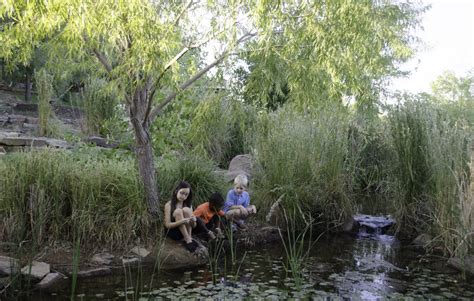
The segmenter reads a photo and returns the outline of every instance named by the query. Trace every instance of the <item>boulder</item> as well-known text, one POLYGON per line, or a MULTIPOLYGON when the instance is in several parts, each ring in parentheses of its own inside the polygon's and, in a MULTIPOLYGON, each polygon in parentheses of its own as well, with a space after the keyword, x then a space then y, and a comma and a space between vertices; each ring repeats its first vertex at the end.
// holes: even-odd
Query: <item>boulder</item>
POLYGON ((0 143, 1 145, 12 146, 26 146, 39 147, 43 147, 47 145, 46 140, 48 139, 44 138, 20 137, 0 137, 0 143))
POLYGON ((43 279, 46 275, 50 273, 50 265, 46 263, 42 262, 34 261, 31 264, 26 266, 21 269, 21 274, 29 276, 37 280, 39 280, 43 279))
POLYGON ((60 281, 60 280, 68 278, 66 276, 60 273, 56 272, 52 272, 52 273, 47 274, 40 282, 36 284, 35 288, 42 290, 49 288, 60 281))
POLYGON ((0 275, 9 275, 13 273, 14 275, 17 271, 18 273, 18 260, 14 258, 5 256, 0 256, 0 275))
POLYGON ((370 233, 385 234, 390 227, 395 224, 395 220, 389 216, 374 216, 359 214, 353 216, 354 221, 358 224, 353 227, 359 227, 363 232, 370 233))
POLYGON ((230 163, 229 166, 227 173, 225 175, 225 180, 229 182, 233 180, 237 175, 242 174, 246 175, 250 180, 252 174, 253 168, 253 159, 251 155, 247 154, 242 154, 244 155, 238 155, 233 158, 230 163))
MULTIPOLYGON (((160 250, 156 252, 151 252, 159 255, 158 259, 163 269, 168 269, 191 268, 200 266, 204 265, 208 263, 208 257, 206 256, 207 250, 204 246, 200 245, 199 249, 194 253, 189 252, 184 246, 182 242, 180 242, 167 238, 166 239, 163 245, 158 247, 160 250)), ((150 258, 155 256, 147 256, 150 258)))
POLYGON ((359 229, 359 223, 355 220, 353 216, 348 216, 345 220, 341 227, 342 231, 346 233, 353 233, 358 231, 359 229))
POLYGON ((432 236, 426 233, 421 233, 423 234, 418 235, 412 242, 411 244, 416 247, 425 248, 426 248, 429 246, 433 239, 432 236))
POLYGON ((470 255, 463 258, 456 258, 456 257, 448 259, 448 265, 449 265, 461 271, 474 275, 474 255, 470 255))

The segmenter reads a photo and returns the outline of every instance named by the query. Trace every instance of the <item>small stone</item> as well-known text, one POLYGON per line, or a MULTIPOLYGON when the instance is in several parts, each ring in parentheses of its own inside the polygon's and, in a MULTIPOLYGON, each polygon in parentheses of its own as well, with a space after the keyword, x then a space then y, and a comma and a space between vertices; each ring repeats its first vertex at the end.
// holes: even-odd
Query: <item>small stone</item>
POLYGON ((135 257, 131 258, 122 258, 122 263, 125 267, 126 266, 138 263, 140 262, 140 259, 135 257))
POLYGON ((144 248, 143 248, 136 246, 130 252, 135 254, 142 258, 144 258, 148 256, 151 252, 144 248))

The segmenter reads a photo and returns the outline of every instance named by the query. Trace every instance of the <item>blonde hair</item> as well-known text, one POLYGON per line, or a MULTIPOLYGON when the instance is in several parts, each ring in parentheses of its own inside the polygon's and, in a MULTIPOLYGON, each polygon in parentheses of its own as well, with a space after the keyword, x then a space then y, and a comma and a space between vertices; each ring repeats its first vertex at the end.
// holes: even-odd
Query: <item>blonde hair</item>
POLYGON ((239 175, 238 174, 234 180, 234 186, 240 185, 245 188, 248 186, 248 179, 246 175, 240 174, 239 175))

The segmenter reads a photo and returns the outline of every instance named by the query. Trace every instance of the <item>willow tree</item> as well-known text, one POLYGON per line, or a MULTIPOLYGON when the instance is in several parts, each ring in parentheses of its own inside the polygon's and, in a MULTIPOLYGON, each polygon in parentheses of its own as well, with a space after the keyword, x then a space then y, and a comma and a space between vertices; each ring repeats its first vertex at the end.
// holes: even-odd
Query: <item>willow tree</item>
POLYGON ((266 51, 248 51, 248 59, 252 66, 246 86, 246 97, 265 106, 272 101, 270 97, 280 96, 302 108, 329 101, 341 102, 344 97, 354 98, 360 107, 372 106, 391 78, 406 75, 400 66, 413 56, 420 41, 415 35, 420 26, 421 16, 429 8, 414 1, 376 0, 345 0, 343 1, 296 1, 299 5, 283 5, 273 4, 266 17, 260 19, 260 27, 266 36, 261 36, 253 45, 258 49, 266 49, 266 51), (278 36, 273 33, 279 31, 278 36))
POLYGON ((206 1, 132 0, 35 0, 3 0, 0 10, 2 25, 0 29, 0 56, 11 62, 27 64, 36 48, 46 45, 51 52, 57 52, 78 64, 86 62, 118 88, 123 97, 134 132, 139 174, 144 185, 149 211, 156 215, 158 211, 158 194, 150 132, 150 126, 163 110, 182 91, 186 89, 232 53, 236 54, 240 51, 259 54, 263 61, 262 78, 255 78, 255 83, 263 83, 277 73, 268 68, 275 61, 286 69, 285 74, 293 93, 313 93, 319 78, 328 78, 336 83, 334 89, 354 84, 370 72, 386 74, 382 60, 390 60, 394 53, 409 51, 406 31, 417 14, 410 4, 392 4, 388 1, 352 0, 319 1, 281 0, 210 0, 206 1), (198 52, 210 43, 218 48, 214 60, 206 60, 198 52), (242 45, 250 40, 256 41, 245 50, 242 45))

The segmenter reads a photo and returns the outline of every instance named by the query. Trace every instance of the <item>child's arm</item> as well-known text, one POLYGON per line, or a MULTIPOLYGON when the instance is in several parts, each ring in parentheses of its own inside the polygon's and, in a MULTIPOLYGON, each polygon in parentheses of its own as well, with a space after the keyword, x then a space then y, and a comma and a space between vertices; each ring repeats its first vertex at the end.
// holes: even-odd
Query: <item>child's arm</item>
POLYGON ((248 193, 248 192, 245 191, 243 197, 244 195, 244 201, 242 205, 244 206, 242 207, 248 208, 250 205, 250 197, 248 193))
POLYGON ((231 207, 234 207, 234 200, 232 198, 232 190, 229 190, 228 194, 227 192, 226 200, 223 207, 223 211, 226 212, 231 209, 236 209, 231 207))

